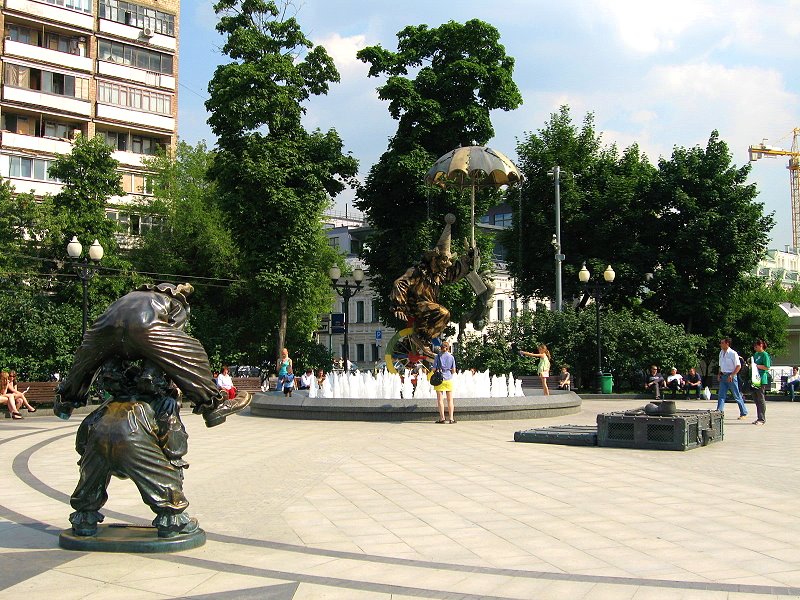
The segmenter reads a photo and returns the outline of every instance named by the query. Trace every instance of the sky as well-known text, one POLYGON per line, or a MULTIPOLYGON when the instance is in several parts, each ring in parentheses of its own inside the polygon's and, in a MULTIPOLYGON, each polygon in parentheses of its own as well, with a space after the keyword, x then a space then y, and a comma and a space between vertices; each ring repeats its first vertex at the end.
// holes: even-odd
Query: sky
MULTIPOLYGON (((604 143, 624 148, 636 142, 654 164, 661 156, 669 158, 674 147, 704 146, 715 128, 730 148, 735 166, 748 162, 748 146, 766 141, 769 146, 791 149, 793 129, 800 127, 800 0, 673 0, 669 3, 634 0, 507 0, 501 3, 467 0, 451 4, 416 0, 293 0, 296 17, 308 39, 328 50, 341 74, 341 83, 332 85, 328 94, 306 102, 306 127, 337 130, 348 150, 359 160, 362 179, 384 151, 397 126, 375 90, 385 79, 367 77, 368 67, 356 59, 358 49, 377 44, 396 51, 397 33, 407 25, 426 24, 432 28, 448 21, 484 20, 497 28, 507 54, 515 59, 514 79, 523 96, 523 106, 511 112, 496 111, 491 114, 496 136, 489 144, 516 160, 516 146, 527 134, 540 130, 561 105, 568 104, 577 125, 591 111, 604 143)), ((207 86, 217 65, 227 62, 220 50, 223 39, 215 32, 214 0, 183 0, 181 5, 178 118, 180 139, 193 144, 204 139, 211 148, 216 141, 206 122, 207 86)), ((769 247, 781 249, 792 243, 788 157, 755 161, 749 182, 756 183, 765 211, 776 216, 769 247)), ((336 199, 336 210, 352 212, 352 192, 346 192, 336 199)))

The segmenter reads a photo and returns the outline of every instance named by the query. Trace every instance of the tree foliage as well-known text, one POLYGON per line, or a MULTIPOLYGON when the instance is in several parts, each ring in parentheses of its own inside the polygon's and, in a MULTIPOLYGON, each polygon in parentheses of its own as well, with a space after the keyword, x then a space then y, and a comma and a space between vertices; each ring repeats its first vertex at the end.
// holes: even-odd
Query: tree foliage
MULTIPOLYGON (((470 224, 468 195, 457 191, 444 191, 424 186, 424 176, 438 157, 459 146, 486 144, 494 135, 490 114, 492 110, 512 110, 521 104, 522 98, 512 78, 514 59, 507 56, 494 27, 475 18, 463 24, 452 21, 433 29, 425 25, 407 27, 398 33, 397 52, 377 46, 363 48, 356 56, 370 65, 369 76, 386 76, 386 82, 377 88, 379 97, 389 102, 389 113, 399 124, 386 152, 372 168, 357 195, 356 206, 364 212, 372 228, 363 253, 370 270, 371 283, 380 301, 388 297, 394 280, 419 259, 422 253, 434 245, 443 228, 445 214, 451 212, 458 218, 452 229, 457 251, 460 240, 467 238, 470 224)), ((475 296, 463 281, 447 290, 445 302, 455 321, 472 308, 475 296)), ((481 215, 499 200, 492 192, 480 192, 476 204, 476 214, 481 215)), ((491 257, 492 239, 479 235, 478 245, 483 257, 491 257)), ((387 302, 379 302, 384 322, 399 325, 389 314, 387 302)))
POLYGON ((529 133, 518 146, 519 165, 525 177, 519 202, 509 201, 514 210, 514 226, 501 235, 509 252, 510 268, 521 294, 538 298, 552 298, 556 287, 551 240, 555 227, 554 184, 548 173, 557 164, 561 169, 560 191, 562 252, 566 255, 562 280, 564 297, 568 299, 581 294, 578 272, 585 261, 593 275, 599 277, 608 264, 612 264, 618 278, 607 300, 615 305, 625 305, 638 296, 647 272, 652 272, 657 260, 652 247, 652 234, 655 228, 656 208, 652 205, 649 191, 656 171, 635 145, 620 153, 615 146, 604 147, 600 135, 595 131, 593 115, 587 114, 580 128, 574 124, 568 107, 562 106, 538 133, 529 133))
POLYGON ((276 353, 287 341, 287 330, 306 340, 317 327, 318 315, 329 310, 331 292, 326 271, 337 259, 322 231, 321 218, 332 197, 341 192, 357 172, 357 161, 343 152, 343 144, 335 130, 306 132, 301 122, 304 99, 327 92, 329 84, 340 78, 326 50, 309 42, 295 19, 282 14, 275 2, 263 0, 223 0, 214 4, 220 19, 216 29, 226 37, 223 51, 232 61, 217 68, 209 86, 209 124, 219 139, 210 174, 216 184, 221 204, 238 248, 242 283, 234 291, 235 307, 241 318, 237 332, 241 344, 253 352, 263 353, 271 331, 264 331, 268 324, 279 324, 272 337, 276 353))
POLYGON ((576 275, 584 261, 596 278, 611 263, 617 274, 614 285, 603 298, 604 305, 634 308, 640 304, 667 322, 706 337, 701 356, 712 361, 720 337, 734 333, 748 339, 760 334, 781 345, 784 336, 778 332, 782 319, 775 301, 779 294, 752 280, 749 275, 765 252, 769 232, 775 222, 771 214, 765 216, 754 185, 746 183, 750 166, 734 167, 728 147, 714 130, 705 147, 675 148, 670 159, 661 158, 655 168, 635 145, 620 152, 615 146, 605 147, 588 114, 579 128, 574 124, 568 107, 563 106, 538 133, 528 134, 518 146, 521 167, 527 179, 523 185, 520 206, 512 202, 515 211, 513 228, 501 234, 510 254, 511 270, 523 295, 551 298, 555 287, 550 233, 555 229, 552 179, 546 173, 556 165, 562 167, 561 192, 562 251, 565 255, 563 286, 566 299, 584 293, 576 275), (759 306, 759 317, 754 316, 752 306, 759 306))
POLYGON ((53 371, 65 372, 71 361, 71 354, 80 342, 82 315, 82 286, 66 254, 67 243, 75 235, 82 244, 85 255, 95 238, 103 245, 105 253, 96 277, 89 282, 89 320, 105 309, 108 304, 137 284, 141 279, 132 275, 130 263, 121 256, 115 235, 117 225, 106 218, 105 207, 110 198, 123 194, 116 162, 111 155, 111 149, 98 138, 77 137, 71 154, 59 156, 50 168, 50 175, 58 178, 65 185, 57 195, 36 200, 32 194, 18 193, 5 181, 0 185, 0 263, 3 267, 2 288, 7 291, 0 296, 0 325, 6 333, 0 352, 2 364, 34 378, 48 378, 53 371))
MULTIPOLYGON (((459 368, 475 367, 480 370, 488 369, 495 373, 512 372, 516 375, 536 373, 536 359, 523 358, 511 352, 511 344, 516 343, 519 348, 534 351, 538 344, 546 344, 552 355, 551 373, 556 374, 562 366, 567 366, 580 387, 591 389, 596 383, 597 359, 596 316, 594 309, 577 311, 569 307, 561 313, 547 310, 540 305, 538 311, 524 313, 522 317, 509 323, 497 323, 490 326, 485 336, 469 336, 458 350, 459 368)), ((701 336, 686 334, 681 326, 670 325, 651 312, 639 309, 623 309, 618 311, 603 310, 601 315, 602 371, 614 374, 616 386, 621 389, 638 389, 645 367, 654 363, 666 369, 674 366, 684 373, 689 367, 698 367, 698 354, 706 341, 701 336)))

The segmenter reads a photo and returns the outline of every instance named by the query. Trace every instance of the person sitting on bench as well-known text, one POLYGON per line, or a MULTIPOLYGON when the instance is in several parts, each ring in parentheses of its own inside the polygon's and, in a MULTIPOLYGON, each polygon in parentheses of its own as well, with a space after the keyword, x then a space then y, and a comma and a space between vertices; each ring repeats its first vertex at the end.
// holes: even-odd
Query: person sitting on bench
POLYGON ((676 398, 677 392, 683 390, 684 384, 682 375, 678 374, 677 368, 673 367, 670 374, 667 378, 667 388, 672 391, 672 398, 676 398))
POLYGON ((797 391, 800 387, 800 370, 796 367, 792 367, 792 375, 787 379, 785 391, 790 395, 790 401, 794 402, 797 391))

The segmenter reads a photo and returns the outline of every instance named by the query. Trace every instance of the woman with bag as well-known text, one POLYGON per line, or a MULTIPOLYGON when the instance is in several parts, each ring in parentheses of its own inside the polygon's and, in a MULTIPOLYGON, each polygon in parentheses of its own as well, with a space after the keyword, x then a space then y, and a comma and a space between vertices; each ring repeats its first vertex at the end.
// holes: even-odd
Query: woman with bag
POLYGON ((757 411, 757 420, 752 424, 759 425, 765 425, 765 420, 766 403, 765 400, 765 391, 769 384, 769 369, 771 366, 771 359, 769 355, 766 351, 767 345, 763 339, 758 339, 753 343, 754 354, 751 360, 751 378, 753 399, 756 405, 757 411))
POLYGON ((455 360, 450 351, 450 343, 445 341, 442 344, 440 352, 435 358, 433 367, 434 371, 431 380, 437 395, 437 403, 439 414, 439 419, 436 423, 441 424, 448 423, 452 424, 456 423, 454 416, 453 383, 452 379, 456 368, 455 360), (446 394, 448 406, 448 420, 445 419, 444 408, 444 395, 446 394))

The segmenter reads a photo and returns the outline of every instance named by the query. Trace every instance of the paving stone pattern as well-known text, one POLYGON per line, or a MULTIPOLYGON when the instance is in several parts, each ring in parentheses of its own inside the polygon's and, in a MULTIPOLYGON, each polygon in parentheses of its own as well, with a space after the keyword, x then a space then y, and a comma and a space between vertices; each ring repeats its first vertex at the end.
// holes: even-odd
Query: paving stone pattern
MULTIPOLYGON (((198 416, 184 416, 190 436, 186 488, 191 513, 209 534, 205 547, 167 555, 130 555, 72 552, 58 548, 58 533, 68 526, 68 498, 78 479, 73 437, 81 418, 65 422, 38 414, 22 421, 0 420, 0 598, 115 598, 404 599, 408 598, 589 599, 755 598, 777 596, 800 598, 799 433, 800 404, 770 403, 766 427, 736 420, 737 410, 728 410, 724 442, 689 452, 676 452, 513 443, 514 431, 552 425, 593 425, 597 413, 632 408, 622 401, 591 400, 575 415, 524 421, 465 421, 454 424, 296 421, 238 415, 219 427, 206 429, 198 416)), ((130 481, 112 480, 106 522, 147 523, 153 518, 130 481)), ((712 408, 712 402, 678 401, 681 408, 712 408)))

